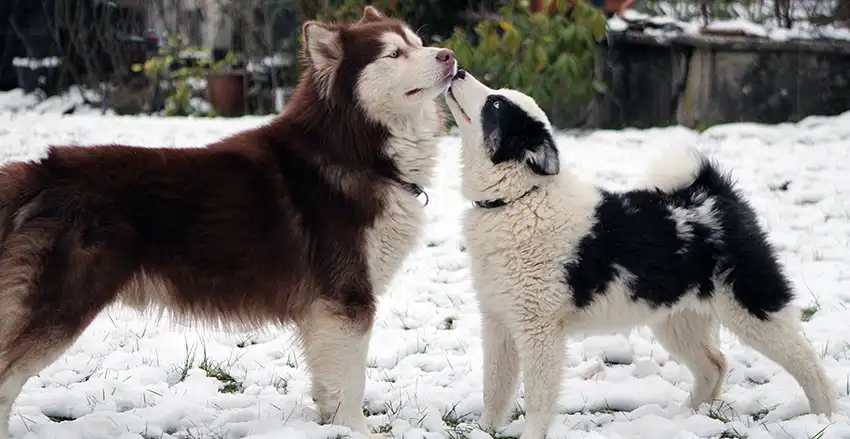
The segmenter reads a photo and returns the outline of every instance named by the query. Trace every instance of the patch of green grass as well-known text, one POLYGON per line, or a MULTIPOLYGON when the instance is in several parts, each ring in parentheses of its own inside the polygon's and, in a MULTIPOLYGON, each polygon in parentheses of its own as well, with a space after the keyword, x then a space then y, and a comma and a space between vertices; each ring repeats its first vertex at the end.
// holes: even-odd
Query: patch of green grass
POLYGON ((746 434, 742 434, 738 432, 734 429, 730 429, 725 431, 718 437, 720 438, 724 438, 724 439, 728 438, 733 439, 743 439, 747 437, 747 435, 746 434))
POLYGON ((447 431, 448 437, 448 439, 469 439, 468 433, 467 432, 460 429, 451 429, 447 431))
POLYGON ((465 415, 458 416, 456 410, 456 404, 447 413, 443 414, 442 419, 446 424, 448 437, 450 439, 469 439, 469 435, 474 428, 473 426, 467 423, 463 423, 461 420, 465 415))
POLYGON ((768 185, 768 189, 771 191, 787 191, 791 183, 792 182, 787 180, 781 183, 776 183, 768 185))
POLYGON ((244 348, 258 344, 260 344, 255 340, 251 338, 247 338, 247 339, 240 341, 235 345, 239 348, 244 348))
POLYGON ((367 407, 364 405, 362 409, 364 416, 368 417, 388 414, 388 410, 386 405, 380 407, 376 410, 372 410, 367 407))
POLYGON ((516 410, 510 415, 509 420, 511 421, 515 421, 519 420, 519 418, 525 415, 525 412, 517 407, 517 410, 516 410))
POLYGON ((456 404, 449 410, 441 416, 443 421, 448 427, 455 428, 461 423, 461 419, 466 415, 459 415, 456 410, 458 404, 456 404))
POLYGON ((455 329, 455 325, 456 317, 452 316, 449 316, 444 319, 443 324, 444 329, 449 330, 455 329))
POLYGON ((183 382, 188 376, 189 371, 194 367, 196 350, 193 348, 190 350, 187 345, 187 354, 184 359, 183 363, 177 366, 178 377, 177 382, 183 382))
POLYGON ((702 122, 696 124, 693 129, 698 132, 702 133, 715 126, 722 125, 722 123, 708 123, 702 122))
POLYGON ((811 439, 822 439, 825 433, 825 432, 829 426, 828 424, 827 426, 826 426, 814 435, 809 438, 811 439))
MULTIPOLYGON (((726 424, 730 423, 734 419, 740 421, 740 417, 731 406, 729 403, 722 401, 715 401, 709 408, 708 417, 714 419, 718 420, 726 424)), ((734 428, 730 427, 720 435, 719 438, 742 439, 747 438, 747 435, 739 432, 734 428)))
POLYGON ((276 380, 274 385, 277 390, 285 395, 288 391, 288 380, 284 378, 280 378, 276 380))
POLYGON ((726 412, 732 412, 731 407, 726 403, 722 401, 718 401, 714 403, 709 407, 707 417, 718 420, 724 423, 728 423, 732 421, 726 414, 726 412))
POLYGON ((745 379, 746 383, 754 385, 761 385, 765 384, 769 382, 769 379, 763 377, 759 377, 758 379, 752 377, 748 377, 745 379))
POLYGON ((223 384, 220 390, 221 393, 237 393, 242 390, 242 386, 240 382, 233 377, 228 371, 224 369, 222 365, 218 363, 212 363, 205 360, 199 366, 200 369, 205 371, 206 375, 209 377, 215 378, 223 384))
POLYGON ((814 314, 818 312, 819 308, 815 306, 809 306, 811 307, 804 308, 801 313, 801 320, 805 322, 806 322, 810 321, 814 314))
POLYGON ((769 410, 765 408, 760 410, 752 415, 753 419, 756 421, 758 421, 764 418, 769 412, 769 410))
POLYGON ((57 423, 72 421, 76 418, 62 416, 50 415, 46 415, 47 418, 51 421, 57 423))

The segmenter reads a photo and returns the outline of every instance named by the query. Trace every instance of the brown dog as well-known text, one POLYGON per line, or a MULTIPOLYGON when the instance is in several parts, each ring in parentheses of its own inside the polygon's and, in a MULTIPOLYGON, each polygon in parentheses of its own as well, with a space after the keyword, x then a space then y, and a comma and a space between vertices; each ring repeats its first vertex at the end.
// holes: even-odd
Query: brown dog
POLYGON ((272 123, 196 149, 153 149, 122 146, 54 147, 38 162, 9 164, 0 169, 0 439, 9 439, 8 419, 13 401, 28 378, 58 358, 106 305, 119 300, 140 309, 160 308, 182 322, 202 321, 227 327, 273 323, 297 325, 313 380, 313 394, 324 421, 348 426, 358 433, 369 433, 362 410, 367 350, 377 299, 415 244, 424 222, 420 187, 429 185, 442 127, 440 97, 457 71, 452 51, 427 47, 403 22, 386 18, 368 7, 360 21, 350 25, 304 24, 305 72, 287 110, 272 123))

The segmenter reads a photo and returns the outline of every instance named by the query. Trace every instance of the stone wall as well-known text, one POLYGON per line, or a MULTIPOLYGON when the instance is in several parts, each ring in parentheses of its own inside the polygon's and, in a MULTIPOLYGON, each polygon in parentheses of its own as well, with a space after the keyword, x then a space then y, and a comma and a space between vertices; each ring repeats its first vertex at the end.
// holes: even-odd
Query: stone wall
POLYGON ((850 42, 794 41, 780 42, 741 36, 680 36, 662 39, 645 34, 630 32, 611 36, 608 41, 600 46, 600 62, 597 73, 609 86, 609 93, 593 104, 585 124, 591 127, 613 129, 628 127, 640 128, 678 124, 699 128, 722 123, 743 121, 769 123, 796 121, 810 115, 835 115, 850 110, 850 42))

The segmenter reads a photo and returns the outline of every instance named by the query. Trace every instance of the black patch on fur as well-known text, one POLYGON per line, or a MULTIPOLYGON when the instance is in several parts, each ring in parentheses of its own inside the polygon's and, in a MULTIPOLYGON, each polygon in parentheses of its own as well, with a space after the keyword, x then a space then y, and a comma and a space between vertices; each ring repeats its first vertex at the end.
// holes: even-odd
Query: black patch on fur
POLYGON ((537 152, 542 148, 550 148, 557 157, 557 149, 553 139, 543 122, 532 117, 517 105, 503 96, 497 95, 489 95, 480 114, 483 133, 485 142, 490 149, 490 158, 493 164, 498 164, 513 160, 521 162, 525 161, 534 172, 540 175, 548 175, 540 164, 527 160, 528 154, 537 152))
POLYGON ((622 193, 603 192, 603 198, 595 212, 596 222, 590 233, 579 242, 575 261, 565 265, 566 280, 572 290, 572 300, 579 309, 588 306, 623 274, 629 279, 634 300, 644 301, 654 307, 671 306, 677 302, 691 289, 696 289, 698 297, 709 298, 714 292, 714 280, 724 278, 738 303, 752 315, 763 320, 768 319, 770 313, 780 310, 792 300, 793 293, 789 282, 782 272, 774 252, 758 222, 753 209, 736 190, 727 176, 721 175, 710 162, 704 161, 694 182, 688 186, 667 193, 657 190, 639 190, 622 193), (684 239, 678 235, 676 221, 669 212, 675 207, 692 212, 685 223, 691 232, 684 239), (709 210, 710 215, 697 215, 695 209, 709 210), (704 205, 713 201, 711 211, 704 205))

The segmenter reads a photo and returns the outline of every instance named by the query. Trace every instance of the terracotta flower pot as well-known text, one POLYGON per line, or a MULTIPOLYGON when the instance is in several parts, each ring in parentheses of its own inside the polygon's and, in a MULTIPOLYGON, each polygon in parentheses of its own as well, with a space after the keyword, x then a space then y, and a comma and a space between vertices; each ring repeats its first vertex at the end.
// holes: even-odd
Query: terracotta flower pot
POLYGON ((237 117, 245 115, 245 101, 247 85, 247 77, 245 72, 238 71, 234 72, 220 73, 211 76, 208 81, 208 90, 209 99, 217 115, 224 117, 237 117))

